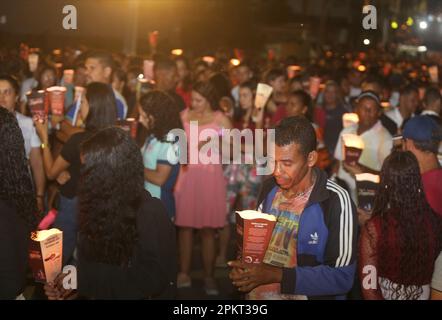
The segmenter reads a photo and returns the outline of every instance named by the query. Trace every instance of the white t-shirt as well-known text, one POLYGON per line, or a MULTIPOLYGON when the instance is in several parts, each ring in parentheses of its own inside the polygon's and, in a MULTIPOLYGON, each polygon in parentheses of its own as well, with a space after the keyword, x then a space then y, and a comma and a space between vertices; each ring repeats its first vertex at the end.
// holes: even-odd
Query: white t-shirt
POLYGON ((24 139, 26 155, 27 159, 29 159, 31 150, 33 148, 39 148, 41 144, 41 142, 36 132, 32 119, 29 117, 27 117, 18 112, 15 113, 15 114, 24 139))
POLYGON ((404 120, 397 106, 386 112, 385 113, 386 116, 395 122, 398 128, 400 128, 401 127, 404 120))
MULTIPOLYGON (((359 162, 362 165, 374 170, 379 171, 381 170, 383 162, 390 153, 393 145, 392 137, 388 131, 383 126, 379 120, 372 128, 360 135, 364 143, 364 149, 360 157, 359 162)), ((342 141, 342 134, 357 134, 358 125, 356 124, 343 129, 341 132, 336 146, 334 155, 337 160, 344 161, 344 153, 342 141)), ((343 166, 341 164, 337 176, 348 184, 352 198, 357 203, 355 178, 351 174, 344 170, 343 166)))

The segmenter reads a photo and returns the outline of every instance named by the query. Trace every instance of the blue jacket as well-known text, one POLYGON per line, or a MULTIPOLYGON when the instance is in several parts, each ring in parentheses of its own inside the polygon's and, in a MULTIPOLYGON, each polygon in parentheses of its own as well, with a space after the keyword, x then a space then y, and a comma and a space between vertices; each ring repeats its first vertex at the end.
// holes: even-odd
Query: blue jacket
MULTIPOLYGON (((297 268, 284 268, 281 286, 281 293, 288 294, 306 295, 310 299, 343 299, 353 286, 357 257, 357 243, 358 221, 356 208, 347 191, 332 181, 327 179, 327 175, 321 169, 313 168, 316 177, 316 181, 307 204, 301 215, 298 228, 297 251, 297 268)), ((275 195, 279 188, 273 178, 264 181, 258 200, 258 210, 269 213, 275 195)))

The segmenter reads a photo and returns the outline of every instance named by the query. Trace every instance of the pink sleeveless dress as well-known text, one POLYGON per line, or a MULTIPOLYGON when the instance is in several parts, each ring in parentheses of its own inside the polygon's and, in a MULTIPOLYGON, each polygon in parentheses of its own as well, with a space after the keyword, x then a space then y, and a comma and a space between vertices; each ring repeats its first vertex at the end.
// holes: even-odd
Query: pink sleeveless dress
MULTIPOLYGON (((219 228, 224 227, 226 220, 226 183, 223 174, 222 164, 199 164, 189 164, 185 166, 181 166, 174 192, 176 208, 176 215, 175 224, 180 227, 189 227, 198 229, 205 228, 219 228)), ((217 110, 213 122, 203 125, 199 125, 198 131, 209 128, 218 131, 222 128, 217 123, 222 113, 217 110)), ((188 118, 188 109, 181 112, 181 117, 188 139, 190 136, 190 124, 188 118)))

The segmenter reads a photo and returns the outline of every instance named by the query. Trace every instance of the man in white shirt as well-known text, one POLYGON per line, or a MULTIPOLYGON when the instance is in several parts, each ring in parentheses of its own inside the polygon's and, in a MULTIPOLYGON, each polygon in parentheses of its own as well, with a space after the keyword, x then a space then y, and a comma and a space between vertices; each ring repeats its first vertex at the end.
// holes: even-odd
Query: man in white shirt
POLYGON ((402 127, 404 120, 405 120, 413 116, 417 109, 419 104, 419 93, 416 87, 412 86, 406 86, 401 92, 400 97, 400 101, 398 107, 395 107, 385 113, 385 115, 395 122, 398 128, 402 127))
POLYGON ((346 182, 350 190, 350 194, 355 202, 357 203, 355 178, 355 174, 362 173, 375 173, 379 174, 384 160, 390 153, 393 145, 392 137, 379 120, 382 111, 379 98, 373 91, 364 91, 358 98, 355 112, 359 115, 359 123, 343 129, 340 134, 334 155, 336 159, 340 161, 340 164, 337 176, 346 182), (364 148, 357 164, 352 167, 344 162, 345 158, 344 154, 342 138, 342 134, 356 134, 364 141, 364 148))

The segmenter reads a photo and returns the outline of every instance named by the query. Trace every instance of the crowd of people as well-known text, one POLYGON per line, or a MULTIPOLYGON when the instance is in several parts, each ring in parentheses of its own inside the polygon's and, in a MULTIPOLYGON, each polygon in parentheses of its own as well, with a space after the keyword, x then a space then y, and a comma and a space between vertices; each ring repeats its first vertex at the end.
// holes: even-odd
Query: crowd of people
MULTIPOLYGON (((0 49, 0 142, 0 299, 20 299, 29 282, 27 249, 30 235, 50 211, 58 212, 51 226, 63 232, 63 265, 75 265, 78 273, 78 288, 74 290, 63 288, 64 273, 42 288, 48 299, 174 299, 179 289, 192 287, 192 255, 195 234, 200 236, 205 292, 209 297, 220 294, 214 269, 229 267, 232 284, 249 299, 442 299, 442 149, 441 86, 431 61, 385 53, 340 54, 328 51, 313 61, 298 61, 293 56, 284 59, 243 57, 234 64, 225 52, 192 59, 179 55, 158 54, 145 58, 101 51, 65 49, 48 53, 23 46, 19 50, 0 49), (255 155, 241 142, 242 163, 180 163, 180 156, 189 152, 192 142, 185 149, 171 132, 180 128, 189 137, 196 121, 198 134, 207 128, 219 133, 220 149, 233 148, 232 141, 222 135, 223 129, 275 130, 274 154, 268 157, 273 163, 273 174, 260 176, 255 155), (235 222, 235 211, 247 209, 256 210, 275 215, 277 222, 262 265, 248 265, 229 256, 228 248, 235 222), (31 94, 54 86, 65 87, 63 115, 48 114, 43 118, 35 117, 30 106, 31 94), (372 209, 359 206, 355 176, 365 173, 379 175, 380 181, 372 209), (364 143, 360 156, 354 163, 346 161, 344 138, 349 135, 357 136, 364 143), (258 82, 272 87, 272 94, 262 109, 255 105, 258 82), (39 58, 36 68, 27 63, 31 54, 39 58), (131 123, 130 133, 124 130, 124 123, 131 123), (349 123, 343 120, 349 113, 353 120, 349 123)), ((208 139, 196 142, 197 151, 207 150, 208 139)))

